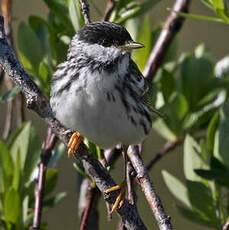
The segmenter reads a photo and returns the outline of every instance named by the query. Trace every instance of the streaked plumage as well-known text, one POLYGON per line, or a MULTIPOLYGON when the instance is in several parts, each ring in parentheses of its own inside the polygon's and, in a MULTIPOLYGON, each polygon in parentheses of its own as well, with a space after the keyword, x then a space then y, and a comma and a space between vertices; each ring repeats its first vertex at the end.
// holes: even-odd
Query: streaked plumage
POLYGON ((87 25, 78 32, 73 38, 70 45, 66 62, 59 65, 53 77, 50 103, 53 111, 58 120, 66 127, 80 132, 84 136, 102 148, 106 149, 114 146, 118 144, 130 145, 142 142, 151 129, 151 120, 149 110, 142 100, 142 97, 145 91, 145 85, 144 78, 134 62, 130 59, 130 51, 117 48, 127 42, 132 40, 128 32, 122 27, 113 23, 105 22, 96 22, 87 25))

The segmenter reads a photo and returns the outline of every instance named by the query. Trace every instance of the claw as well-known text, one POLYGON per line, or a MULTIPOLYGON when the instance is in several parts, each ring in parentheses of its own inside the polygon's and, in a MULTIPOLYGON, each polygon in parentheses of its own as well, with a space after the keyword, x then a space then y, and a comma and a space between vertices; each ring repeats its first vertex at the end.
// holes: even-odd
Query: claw
POLYGON ((79 145, 83 139, 83 138, 80 134, 79 132, 74 132, 71 137, 68 143, 68 157, 70 157, 73 152, 77 150, 79 145))
POLYGON ((105 189, 105 193, 108 193, 114 191, 120 190, 120 192, 112 208, 111 213, 116 210, 121 208, 124 203, 125 199, 126 185, 126 181, 123 181, 121 185, 117 185, 110 188, 106 190, 105 189))

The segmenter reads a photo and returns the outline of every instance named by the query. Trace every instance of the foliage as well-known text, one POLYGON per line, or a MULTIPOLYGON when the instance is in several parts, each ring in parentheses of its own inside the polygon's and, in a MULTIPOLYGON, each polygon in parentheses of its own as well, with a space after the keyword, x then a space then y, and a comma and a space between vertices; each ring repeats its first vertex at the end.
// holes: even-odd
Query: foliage
MULTIPOLYGON (((0 228, 9 230, 16 229, 28 229, 32 218, 33 218, 34 198, 34 181, 38 173, 36 169, 39 161, 39 155, 41 147, 39 138, 30 122, 22 124, 24 125, 15 132, 5 144, 0 141, 0 209, 1 215, 0 224, 0 228)), ((57 150, 53 155, 52 160, 53 161, 52 168, 47 169, 46 182, 46 190, 44 198, 44 208, 49 208, 58 203, 65 195, 65 193, 61 193, 54 195, 51 194, 56 186, 58 173, 54 167, 56 163, 55 157, 58 153, 57 150)))

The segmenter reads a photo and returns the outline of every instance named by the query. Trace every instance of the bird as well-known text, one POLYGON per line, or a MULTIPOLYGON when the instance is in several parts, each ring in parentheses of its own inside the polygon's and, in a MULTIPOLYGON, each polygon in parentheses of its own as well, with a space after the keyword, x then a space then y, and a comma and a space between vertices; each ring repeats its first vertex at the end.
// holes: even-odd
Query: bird
MULTIPOLYGON (((129 33, 123 26, 110 22, 91 22, 80 29, 71 40, 67 54, 67 60, 57 66, 57 68, 53 76, 51 86, 50 103, 53 113, 63 126, 74 131, 75 131, 68 144, 69 149, 68 152, 69 157, 78 147, 85 137, 90 141, 94 143, 102 149, 108 149, 120 144, 126 146, 140 143, 146 138, 152 127, 151 110, 145 102, 144 96, 147 90, 147 85, 145 79, 135 63, 131 58, 131 51, 134 49, 143 48, 143 45, 134 41, 129 33)), ((120 188, 122 195, 122 199, 116 200, 114 211, 122 206, 123 200, 123 187, 125 183, 120 186, 108 189, 106 192, 110 192, 120 188)))

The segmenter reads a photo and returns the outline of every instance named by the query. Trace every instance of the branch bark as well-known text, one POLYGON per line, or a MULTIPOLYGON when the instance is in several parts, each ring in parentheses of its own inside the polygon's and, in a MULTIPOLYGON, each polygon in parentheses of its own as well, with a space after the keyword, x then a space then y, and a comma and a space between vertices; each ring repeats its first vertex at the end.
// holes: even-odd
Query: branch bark
POLYGON ((30 230, 39 230, 40 228, 42 212, 42 207, 43 199, 45 188, 45 181, 47 166, 49 161, 51 157, 51 152, 54 147, 57 140, 56 136, 53 134, 50 128, 48 128, 47 136, 42 148, 41 152, 40 161, 38 168, 39 168, 38 174, 38 178, 36 179, 36 183, 34 192, 35 200, 35 204, 34 213, 33 224, 30 228, 30 230))
POLYGON ((170 222, 170 217, 167 216, 165 212, 160 199, 155 190, 153 185, 151 181, 147 170, 140 156, 138 146, 129 146, 127 153, 128 156, 132 164, 132 165, 136 172, 138 181, 149 205, 153 212, 155 218, 160 229, 161 230, 171 230, 172 226, 170 222))
POLYGON ((103 21, 109 21, 111 14, 114 9, 116 4, 115 0, 108 0, 104 16, 102 20, 103 21))
POLYGON ((161 65, 170 45, 176 35, 180 30, 183 24, 184 20, 184 18, 179 16, 176 12, 187 12, 190 2, 190 0, 176 0, 171 13, 164 24, 163 28, 152 50, 145 67, 143 74, 146 78, 149 83, 152 82, 152 81, 155 76, 158 69, 161 65))
POLYGON ((80 0, 81 10, 82 13, 84 17, 85 24, 87 24, 91 22, 90 15, 89 6, 86 0, 80 0))
MULTIPOLYGON (((30 76, 24 69, 21 65, 16 56, 12 48, 7 44, 4 28, 4 21, 3 17, 0 17, 0 65, 9 76, 13 80, 15 84, 19 86, 24 94, 26 100, 26 104, 28 108, 34 110, 40 117, 44 119, 47 124, 51 127, 53 131, 59 138, 63 143, 67 144, 72 133, 71 131, 65 129, 54 117, 52 113, 48 99, 44 95, 37 86, 30 76)), ((85 171, 95 182, 97 186, 102 193, 109 188, 116 185, 114 181, 109 174, 104 168, 97 160, 93 158, 91 154, 82 142, 79 147, 78 154, 74 155, 77 160, 81 161, 85 171)), ((146 228, 138 214, 137 209, 125 201, 122 207, 118 211, 118 213, 121 217, 123 222, 127 229, 136 230, 138 229, 145 230, 146 228)), ((112 205, 113 205, 119 192, 113 192, 108 194, 104 194, 104 198, 112 205)))

